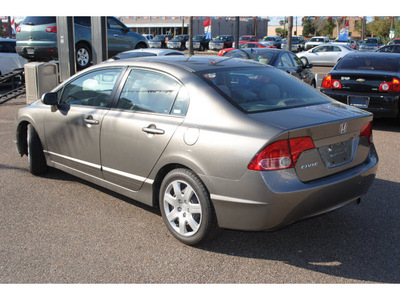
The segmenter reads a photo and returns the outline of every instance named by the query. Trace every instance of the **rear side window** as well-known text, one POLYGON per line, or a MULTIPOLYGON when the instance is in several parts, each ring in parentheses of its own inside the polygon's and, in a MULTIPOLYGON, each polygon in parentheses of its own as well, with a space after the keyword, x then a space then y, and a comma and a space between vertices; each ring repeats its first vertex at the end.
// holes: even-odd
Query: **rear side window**
POLYGON ((0 52, 3 53, 16 53, 15 46, 16 46, 16 42, 8 41, 4 41, 6 42, 0 42, 0 52))
POLYGON ((56 23, 56 17, 50 16, 39 16, 41 17, 35 16, 28 16, 23 20, 22 24, 27 25, 40 25, 47 24, 56 23))
POLYGON ((294 107, 307 106, 330 102, 329 98, 321 94, 294 77, 280 70, 270 67, 259 67, 255 68, 243 68, 212 70, 200 73, 198 75, 225 96, 230 102, 241 110, 247 113, 253 113, 291 108, 294 107))
POLYGON ((337 65, 335 69, 338 70, 363 70, 380 71, 399 72, 400 66, 400 61, 398 57, 393 57, 388 55, 382 56, 368 55, 366 56, 347 56, 341 59, 337 65))

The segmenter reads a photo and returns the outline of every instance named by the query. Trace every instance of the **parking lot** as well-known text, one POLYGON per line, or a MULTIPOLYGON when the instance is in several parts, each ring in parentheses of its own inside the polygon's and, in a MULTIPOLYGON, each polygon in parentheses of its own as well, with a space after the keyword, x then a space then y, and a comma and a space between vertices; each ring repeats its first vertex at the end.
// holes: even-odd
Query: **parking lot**
MULTIPOLYGON (((2 228, 0 238, 0 283, 265 283, 400 283, 400 167, 400 126, 389 120, 375 120, 373 126, 374 140, 380 159, 376 180, 359 205, 352 204, 330 213, 293 224, 286 228, 272 232, 246 232, 226 230, 219 238, 202 247, 190 247, 182 244, 172 237, 165 226, 158 210, 146 206, 52 168, 44 177, 35 177, 28 172, 26 157, 20 158, 15 148, 13 123, 18 109, 25 105, 25 97, 19 97, 0 106, 0 173, 0 224, 2 228)), ((330 68, 319 67, 312 70, 318 75, 319 83, 330 68)))

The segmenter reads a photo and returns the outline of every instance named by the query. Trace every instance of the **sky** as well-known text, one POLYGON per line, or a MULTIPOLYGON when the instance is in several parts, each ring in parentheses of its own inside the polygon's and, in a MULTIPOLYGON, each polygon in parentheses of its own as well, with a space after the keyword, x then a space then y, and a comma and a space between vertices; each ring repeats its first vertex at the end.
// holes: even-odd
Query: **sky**
MULTIPOLYGON (((392 13, 393 7, 398 7, 397 0, 385 0, 385 5, 365 5, 359 6, 358 1, 340 0, 335 0, 333 5, 316 5, 315 0, 294 0, 274 1, 259 0, 243 1, 231 1, 199 0, 194 2, 191 0, 152 0, 151 2, 126 0, 119 0, 116 5, 95 5, 100 2, 73 0, 68 0, 68 5, 53 5, 62 1, 53 2, 55 0, 38 0, 34 1, 20 0, 17 5, 11 1, 7 1, 2 4, 1 14, 7 16, 22 16, 35 15, 39 16, 52 15, 65 16, 78 15, 85 16, 89 15, 128 16, 245 16, 268 16, 271 21, 270 25, 279 25, 279 20, 283 19, 282 15, 291 16, 298 16, 298 24, 301 24, 301 18, 304 16, 387 16, 392 13), (193 5, 193 3, 198 3, 198 5, 193 5)), ((399 15, 399 11, 395 11, 399 15)))

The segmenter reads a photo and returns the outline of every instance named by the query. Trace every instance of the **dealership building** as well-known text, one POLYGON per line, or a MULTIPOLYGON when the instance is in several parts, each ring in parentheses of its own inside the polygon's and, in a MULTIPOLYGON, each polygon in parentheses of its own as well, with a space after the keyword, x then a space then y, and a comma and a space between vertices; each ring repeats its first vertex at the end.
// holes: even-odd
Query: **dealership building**
MULTIPOLYGON (((152 34, 155 36, 161 34, 173 34, 171 35, 185 34, 189 34, 189 27, 190 17, 119 17, 120 20, 128 27, 132 30, 141 34, 152 34)), ((200 35, 205 34, 206 26, 204 26, 205 21, 209 23, 208 29, 210 29, 212 38, 221 35, 235 35, 236 22, 235 17, 193 17, 193 35, 200 35)), ((255 35, 259 38, 269 35, 268 30, 268 18, 250 17, 240 17, 239 28, 239 35, 255 35)))

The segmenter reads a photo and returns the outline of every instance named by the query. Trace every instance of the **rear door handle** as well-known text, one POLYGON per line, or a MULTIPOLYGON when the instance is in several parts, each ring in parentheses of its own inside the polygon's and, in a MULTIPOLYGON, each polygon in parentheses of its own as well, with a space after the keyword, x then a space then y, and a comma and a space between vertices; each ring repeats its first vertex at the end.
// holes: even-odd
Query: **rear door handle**
POLYGON ((156 125, 152 124, 147 127, 142 128, 142 131, 150 134, 159 134, 161 135, 165 133, 166 132, 162 129, 157 128, 156 125))

